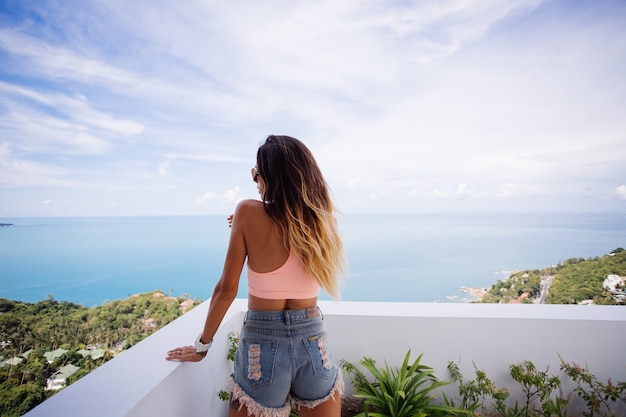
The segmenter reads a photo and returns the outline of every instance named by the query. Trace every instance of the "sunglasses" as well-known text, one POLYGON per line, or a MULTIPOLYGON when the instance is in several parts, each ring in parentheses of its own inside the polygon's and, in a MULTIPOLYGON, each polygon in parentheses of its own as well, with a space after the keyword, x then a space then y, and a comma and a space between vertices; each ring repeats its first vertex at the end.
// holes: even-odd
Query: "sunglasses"
POLYGON ((258 179, 260 175, 256 167, 251 169, 252 178, 255 183, 258 183, 258 179))

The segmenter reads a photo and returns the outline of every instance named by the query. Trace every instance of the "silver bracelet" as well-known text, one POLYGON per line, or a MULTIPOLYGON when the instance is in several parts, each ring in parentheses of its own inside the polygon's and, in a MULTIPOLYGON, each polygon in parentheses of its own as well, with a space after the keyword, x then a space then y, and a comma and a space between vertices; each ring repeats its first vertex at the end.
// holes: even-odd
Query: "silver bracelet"
POLYGON ((210 342, 206 344, 201 342, 202 333, 200 333, 196 339, 194 345, 197 354, 198 353, 199 354, 208 352, 211 346, 213 341, 210 342))

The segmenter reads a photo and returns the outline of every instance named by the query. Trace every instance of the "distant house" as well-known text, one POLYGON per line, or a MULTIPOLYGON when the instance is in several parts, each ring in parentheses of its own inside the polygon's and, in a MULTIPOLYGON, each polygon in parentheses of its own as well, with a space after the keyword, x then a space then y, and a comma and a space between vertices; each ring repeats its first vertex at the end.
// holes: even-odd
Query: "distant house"
POLYGON ((77 371, 80 369, 80 368, 72 364, 68 364, 63 367, 47 380, 46 386, 45 390, 57 390, 64 387, 67 379, 77 371))
POLYGON ((24 359, 16 356, 6 360, 0 363, 0 367, 11 366, 16 366, 23 362, 24 359))
POLYGON ((81 349, 77 351, 77 353, 84 357, 91 356, 91 351, 86 349, 81 349))
POLYGON ((156 328, 157 326, 157 324, 154 318, 149 318, 145 319, 142 319, 142 330, 146 330, 156 328))
POLYGON ((96 348, 92 349, 82 349, 77 351, 77 354, 78 353, 84 357, 90 356, 92 360, 94 360, 99 359, 103 357, 105 353, 105 350, 101 348, 96 348))
POLYGON ((187 299, 185 300, 179 304, 179 307, 182 314, 186 313, 188 309, 189 309, 194 306, 195 302, 196 301, 189 299, 187 299))
POLYGON ((18 356, 13 357, 9 359, 4 360, 4 356, 0 358, 0 368, 2 368, 6 366, 16 366, 23 362, 25 358, 26 360, 32 351, 33 353, 33 349, 31 349, 27 351, 18 356))
POLYGON ((68 352, 68 350, 62 349, 61 350, 60 348, 53 351, 49 351, 44 353, 44 355, 49 363, 51 363, 56 359, 62 356, 66 353, 68 352))
POLYGON ((100 348, 92 351, 91 352, 91 356, 92 360, 96 360, 102 358, 105 354, 105 350, 101 348, 100 348))
POLYGON ((613 293, 617 292, 617 287, 619 286, 624 287, 624 277, 621 277, 617 275, 611 275, 606 276, 608 277, 603 281, 603 288, 607 291, 613 293))

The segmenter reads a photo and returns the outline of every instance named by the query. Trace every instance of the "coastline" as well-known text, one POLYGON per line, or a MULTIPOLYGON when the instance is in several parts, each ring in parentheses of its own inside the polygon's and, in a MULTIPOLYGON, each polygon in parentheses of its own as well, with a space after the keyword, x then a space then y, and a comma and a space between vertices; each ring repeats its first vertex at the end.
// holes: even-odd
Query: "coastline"
MULTIPOLYGON (((488 293, 491 288, 495 283, 495 282, 488 287, 471 287, 461 286, 460 289, 461 292, 467 293, 474 298, 474 302, 481 302, 484 296, 488 293)), ((504 270, 499 273, 505 275, 505 277, 498 280, 496 282, 508 280, 511 276, 519 271, 514 269, 512 270, 504 270)))
POLYGON ((489 290, 489 288, 485 288, 469 287, 462 286, 460 289, 461 292, 467 293, 474 298, 476 302, 480 302, 484 296, 489 290))

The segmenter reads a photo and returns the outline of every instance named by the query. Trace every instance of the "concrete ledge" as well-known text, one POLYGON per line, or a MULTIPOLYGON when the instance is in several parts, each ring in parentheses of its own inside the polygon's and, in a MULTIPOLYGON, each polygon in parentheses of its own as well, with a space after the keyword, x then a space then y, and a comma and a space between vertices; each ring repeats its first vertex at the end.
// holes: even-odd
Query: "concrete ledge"
POLYGON ((202 328, 209 306, 209 300, 202 304, 63 390, 24 415, 30 417, 47 416, 81 417, 142 416, 184 416, 216 415, 216 409, 227 409, 227 404, 217 398, 217 392, 225 387, 225 383, 218 384, 218 380, 223 382, 231 367, 226 358, 228 348, 227 336, 230 331, 239 331, 247 300, 237 300, 226 315, 223 325, 215 337, 216 342, 205 359, 199 363, 186 363, 170 362, 165 360, 167 350, 186 344, 193 345, 195 338, 202 328))
MULTIPOLYGON (((559 354, 567 361, 586 366, 601 381, 626 381, 626 363, 623 359, 623 348, 626 344, 626 308, 610 306, 514 305, 431 303, 373 303, 320 301, 329 337, 328 341, 336 361, 343 359, 356 363, 364 356, 373 358, 383 365, 386 360, 391 366, 398 365, 410 348, 413 359, 423 352, 422 363, 434 367, 440 380, 448 380, 447 365, 450 360, 459 363, 466 381, 474 378, 474 364, 500 387, 505 386, 514 391, 518 384, 509 377, 509 366, 529 359, 541 370, 548 368, 550 374, 560 374, 559 354)), ((206 359, 199 363, 175 363, 164 360, 167 349, 185 344, 191 344, 203 325, 209 305, 207 301, 40 405, 24 416, 106 417, 117 416, 137 417, 224 416, 228 414, 227 404, 217 398, 217 392, 224 388, 233 365, 226 360, 228 347, 227 336, 230 331, 239 332, 247 303, 245 299, 238 299, 232 305, 206 359)), ((455 396, 455 385, 446 393, 455 396)), ((569 412, 577 412, 573 402, 569 412)), ((572 388, 565 386, 563 392, 568 393, 572 388)), ((618 408, 617 414, 626 410, 618 408)))

